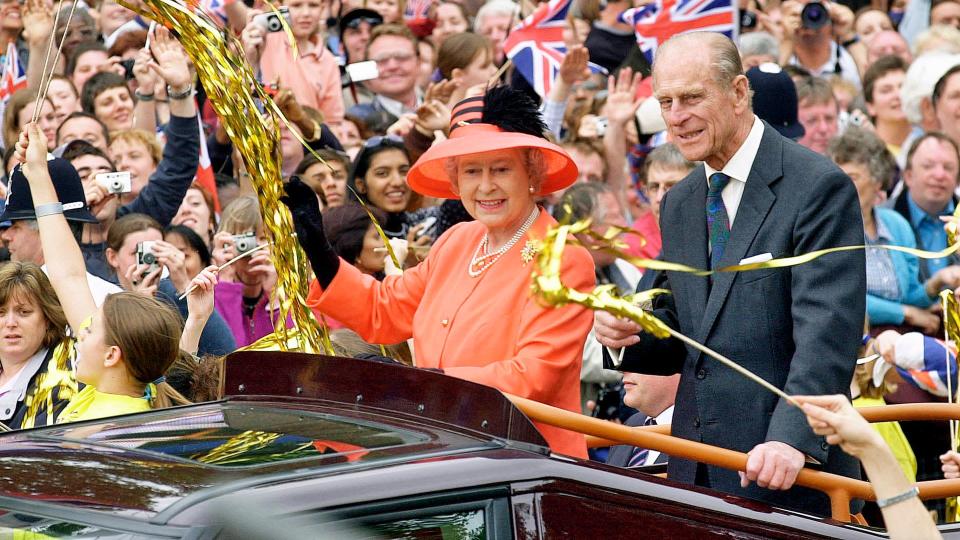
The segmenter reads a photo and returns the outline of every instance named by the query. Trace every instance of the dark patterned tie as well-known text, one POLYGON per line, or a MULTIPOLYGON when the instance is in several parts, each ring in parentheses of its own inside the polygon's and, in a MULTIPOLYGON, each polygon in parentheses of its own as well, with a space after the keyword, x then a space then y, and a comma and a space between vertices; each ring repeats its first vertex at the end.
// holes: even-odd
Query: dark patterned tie
POLYGON ((718 268, 730 235, 730 225, 728 215, 721 194, 723 189, 730 182, 730 177, 720 172, 712 174, 709 181, 709 188, 706 201, 707 226, 711 249, 710 263, 712 268, 718 268))
MULTIPOLYGON (((627 463, 627 467, 630 468, 637 467, 645 465, 646 460, 649 454, 649 450, 645 448, 635 447, 627 463)), ((656 425, 656 420, 652 417, 648 417, 645 421, 643 425, 647 426, 650 425, 656 425)))

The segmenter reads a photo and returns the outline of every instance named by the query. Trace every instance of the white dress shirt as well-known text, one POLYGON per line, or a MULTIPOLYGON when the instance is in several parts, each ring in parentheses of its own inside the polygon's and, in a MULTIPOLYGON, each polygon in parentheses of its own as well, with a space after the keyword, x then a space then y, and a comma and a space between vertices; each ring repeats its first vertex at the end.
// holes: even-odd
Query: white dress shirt
MULTIPOLYGON (((674 405, 671 405, 657 416, 655 419, 656 425, 667 425, 672 423, 672 417, 674 410, 674 405)), ((656 450, 650 449, 643 465, 654 465, 660 454, 660 452, 656 450)))
MULTIPOLYGON (((747 137, 741 146, 720 171, 730 177, 731 181, 726 185, 721 194, 728 217, 731 229, 732 229, 745 186, 747 180, 758 152, 764 129, 763 123, 758 117, 754 116, 754 122, 747 137)), ((708 182, 710 178, 717 170, 704 163, 706 177, 708 182)))

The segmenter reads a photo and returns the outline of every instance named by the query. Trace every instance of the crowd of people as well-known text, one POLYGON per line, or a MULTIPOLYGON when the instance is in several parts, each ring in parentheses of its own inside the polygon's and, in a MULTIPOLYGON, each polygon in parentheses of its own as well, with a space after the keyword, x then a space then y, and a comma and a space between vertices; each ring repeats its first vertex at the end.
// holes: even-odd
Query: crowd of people
MULTIPOLYGON (((575 306, 546 307, 528 292, 537 238, 558 221, 590 220, 596 234, 618 226, 627 255, 713 269, 851 245, 868 246, 791 268, 703 276, 637 267, 584 235, 563 254, 562 271, 566 285, 583 291, 608 283, 623 295, 654 288, 671 289, 648 306, 663 322, 741 363, 791 395, 841 394, 867 404, 939 401, 956 385, 955 346, 944 342, 940 291, 960 287, 960 255, 946 252, 960 188, 960 1, 944 0, 895 2, 739 1, 735 38, 693 33, 661 43, 652 62, 621 15, 634 5, 628 0, 572 0, 563 32, 565 54, 546 88, 507 59, 509 31, 537 6, 505 0, 441 0, 419 11, 399 0, 284 0, 280 12, 248 0, 206 6, 216 21, 236 37, 245 58, 288 121, 278 124, 286 203, 315 276, 307 303, 330 327, 337 350, 349 355, 383 355, 577 412, 634 425, 673 423, 673 434, 751 453, 748 469, 739 475, 630 446, 590 452, 589 457, 628 468, 670 462, 670 477, 821 514, 823 502, 791 488, 798 471, 810 461, 836 473, 859 476, 855 460, 829 446, 800 410, 674 340, 655 340, 631 323, 575 306), (885 246, 945 253, 926 258, 885 246)), ((0 273, 0 405, 0 421, 13 429, 143 410, 207 397, 222 357, 273 332, 281 304, 266 230, 251 179, 175 35, 110 0, 69 7, 43 0, 0 4, 0 32, 23 71, 23 84, 3 104, 2 263, 0 273), (27 407, 39 378, 58 377, 47 407, 27 407), (61 57, 47 58, 50 38, 64 42, 61 57)), ((939 423, 876 426, 907 478, 918 480, 960 476, 960 458, 939 423)), ((588 457, 582 436, 539 425, 555 452, 588 457)))

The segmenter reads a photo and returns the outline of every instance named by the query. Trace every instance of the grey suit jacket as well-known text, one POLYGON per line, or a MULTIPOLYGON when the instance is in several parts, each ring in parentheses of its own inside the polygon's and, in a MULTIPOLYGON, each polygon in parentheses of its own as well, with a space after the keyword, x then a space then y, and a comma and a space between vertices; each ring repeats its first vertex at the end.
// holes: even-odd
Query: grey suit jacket
MULTIPOLYGON (((672 290, 654 303, 654 314, 670 326, 734 360, 791 395, 848 394, 865 317, 865 262, 863 250, 833 253, 801 266, 736 273, 718 273, 709 279, 679 272, 660 272, 654 285, 672 290)), ((862 244, 864 237, 857 195, 851 180, 826 158, 789 141, 765 124, 759 151, 744 190, 721 266, 735 265, 744 258, 769 253, 775 258, 804 254, 824 248, 862 244)), ((642 341, 626 350, 620 370, 665 375, 681 372, 672 429, 673 435, 744 452, 765 441, 783 441, 820 462, 825 470, 859 478, 859 462, 813 433, 801 412, 762 387, 676 340, 658 340, 641 332, 642 341)), ((709 266, 705 205, 707 183, 702 165, 672 189, 661 203, 663 259, 704 269, 709 266)), ((829 500, 817 492, 796 488, 787 492, 775 492, 753 486, 743 490, 736 472, 709 467, 709 483, 715 489, 819 514, 829 515, 829 500)), ((697 463, 675 458, 670 459, 668 477, 694 484, 697 463)))

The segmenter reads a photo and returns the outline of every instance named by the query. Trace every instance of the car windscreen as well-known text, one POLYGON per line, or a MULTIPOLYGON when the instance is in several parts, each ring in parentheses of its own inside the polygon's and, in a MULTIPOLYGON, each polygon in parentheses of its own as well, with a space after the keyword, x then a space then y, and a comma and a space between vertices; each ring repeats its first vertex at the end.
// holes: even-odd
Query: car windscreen
POLYGON ((96 443, 138 451, 155 453, 208 466, 231 468, 255 466, 311 458, 321 458, 328 463, 361 461, 375 451, 423 444, 431 440, 427 435, 368 420, 323 413, 246 404, 227 404, 158 411, 147 416, 120 418, 94 426, 68 426, 44 432, 45 436, 96 443))

